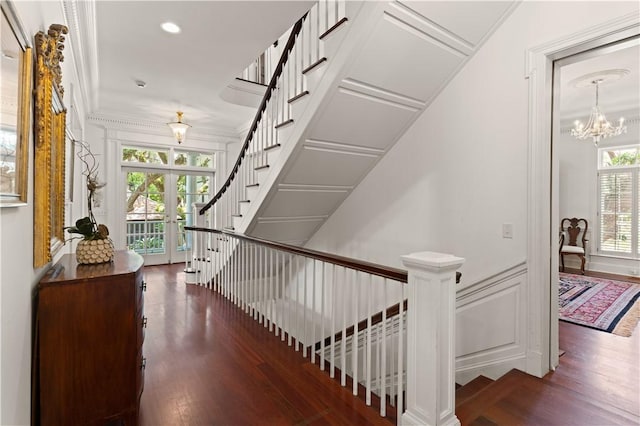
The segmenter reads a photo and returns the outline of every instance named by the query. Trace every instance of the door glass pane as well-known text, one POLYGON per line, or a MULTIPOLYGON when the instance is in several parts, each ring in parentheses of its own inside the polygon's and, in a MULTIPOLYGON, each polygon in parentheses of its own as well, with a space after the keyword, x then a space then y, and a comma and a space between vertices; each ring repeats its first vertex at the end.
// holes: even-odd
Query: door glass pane
POLYGON ((126 243, 128 248, 142 254, 162 254, 166 252, 165 241, 165 175, 160 173, 133 171, 127 173, 127 180, 126 203, 127 208, 126 221, 126 243))
POLYGON ((195 220, 193 216, 192 205, 195 202, 207 202, 209 198, 209 192, 211 181, 211 176, 204 176, 185 174, 181 174, 177 176, 177 227, 176 250, 182 251, 191 249, 191 243, 188 239, 184 229, 184 225, 191 226, 195 225, 195 220))

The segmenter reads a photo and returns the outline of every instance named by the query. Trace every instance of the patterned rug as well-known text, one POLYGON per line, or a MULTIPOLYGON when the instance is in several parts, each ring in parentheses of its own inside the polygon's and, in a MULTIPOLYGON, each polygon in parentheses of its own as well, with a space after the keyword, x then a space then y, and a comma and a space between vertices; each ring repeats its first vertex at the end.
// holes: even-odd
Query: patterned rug
POLYGON ((559 292, 559 316, 561 320, 581 325, 626 337, 631 336, 640 318, 640 284, 564 273, 560 273, 559 292))

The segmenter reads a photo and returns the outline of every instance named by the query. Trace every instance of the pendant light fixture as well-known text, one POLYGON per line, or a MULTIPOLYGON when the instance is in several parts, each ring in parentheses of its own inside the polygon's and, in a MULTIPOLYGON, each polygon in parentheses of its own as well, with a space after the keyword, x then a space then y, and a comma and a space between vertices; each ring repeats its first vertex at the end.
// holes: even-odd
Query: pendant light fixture
POLYGON ((595 86, 595 104, 592 108, 589 118, 586 125, 579 120, 575 121, 573 130, 571 128, 571 135, 581 140, 592 138, 595 145, 597 146, 601 139, 617 136, 627 131, 623 117, 619 118, 617 126, 608 121, 599 104, 599 91, 600 85, 605 81, 618 79, 628 74, 629 70, 609 70, 584 76, 580 80, 576 87, 580 87, 595 86))
POLYGON ((177 111, 177 121, 166 123, 171 129, 175 138, 178 142, 180 144, 183 142, 186 136, 186 131, 192 126, 182 122, 183 112, 181 111, 177 111))

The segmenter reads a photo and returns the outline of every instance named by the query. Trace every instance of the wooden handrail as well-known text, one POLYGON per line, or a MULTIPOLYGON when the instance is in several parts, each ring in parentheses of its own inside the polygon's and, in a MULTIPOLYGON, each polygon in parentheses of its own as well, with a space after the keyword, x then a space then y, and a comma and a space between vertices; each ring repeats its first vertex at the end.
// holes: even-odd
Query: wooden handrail
POLYGON ((401 269, 379 265, 373 263, 323 252, 286 244, 253 237, 228 231, 207 228, 184 226, 185 230, 228 235, 242 240, 247 241, 278 250, 334 264, 363 272, 397 281, 406 284, 408 279, 407 271, 401 269))
POLYGON ((226 181, 213 198, 204 206, 198 211, 201 216, 217 202, 230 186, 241 165, 252 139, 252 136, 256 130, 273 92, 275 90, 278 79, 282 72, 283 68, 294 45, 296 37, 300 32, 307 13, 305 13, 296 23, 293 27, 291 33, 272 77, 247 135, 244 143, 240 151, 236 162, 226 181))

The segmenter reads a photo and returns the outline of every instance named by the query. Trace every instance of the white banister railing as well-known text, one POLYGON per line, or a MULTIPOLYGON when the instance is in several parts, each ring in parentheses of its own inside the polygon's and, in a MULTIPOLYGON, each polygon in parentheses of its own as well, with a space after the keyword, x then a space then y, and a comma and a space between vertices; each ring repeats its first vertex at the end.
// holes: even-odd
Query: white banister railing
POLYGON ((405 271, 258 239, 228 232, 187 227, 193 234, 194 247, 193 268, 197 273, 196 283, 208 287, 224 296, 313 363, 332 377, 339 377, 342 385, 347 386, 351 380, 352 393, 366 400, 367 404, 377 406, 382 416, 389 414, 395 418, 396 408, 387 414, 388 406, 401 408, 404 385, 403 374, 405 340, 401 333, 402 315, 387 319, 387 306, 401 306, 400 311, 404 312, 404 289, 407 275, 405 271), (364 332, 364 327, 368 324, 369 331, 364 332))
POLYGON ((299 97, 308 93, 305 73, 323 61, 324 50, 322 36, 345 19, 345 0, 321 0, 297 23, 291 28, 289 39, 285 45, 269 48, 246 74, 258 76, 261 72, 260 67, 269 74, 275 52, 281 52, 281 57, 273 69, 273 75, 268 77, 269 84, 262 102, 251 126, 237 160, 227 180, 219 189, 218 193, 200 210, 201 214, 213 207, 218 227, 232 230, 238 228, 233 224, 242 221, 243 207, 258 194, 261 172, 269 167, 269 155, 275 155, 275 149, 288 142, 281 137, 280 129, 290 125, 293 121, 291 103, 299 97))
POLYGON ((464 259, 433 253, 420 253, 402 257, 410 272, 297 247, 218 230, 193 227, 185 227, 194 237, 193 269, 197 271, 195 283, 208 287, 224 296, 293 348, 345 386, 351 384, 353 393, 379 409, 380 415, 398 419, 398 423, 438 425, 455 424, 454 403, 454 330, 456 270, 464 259))

